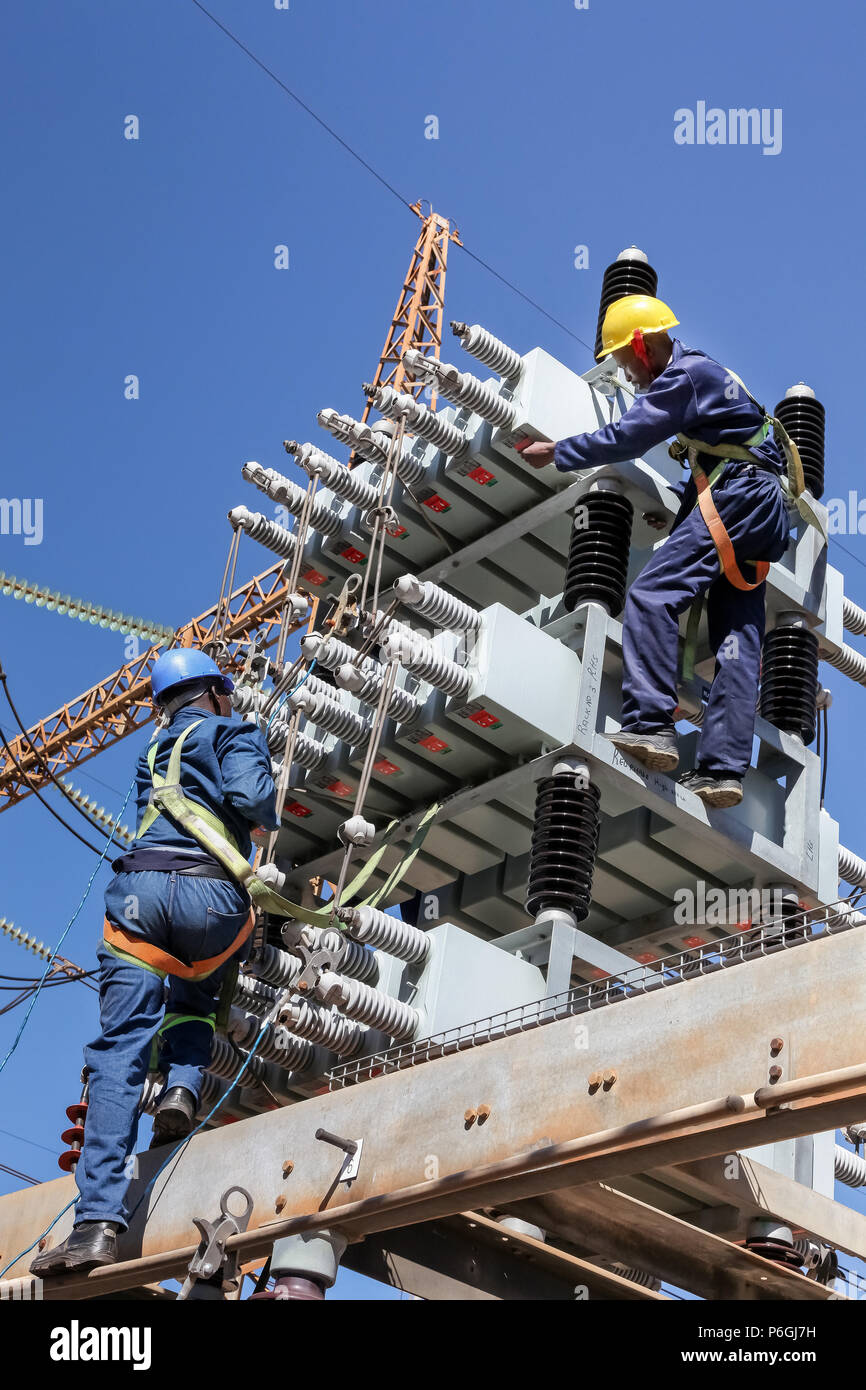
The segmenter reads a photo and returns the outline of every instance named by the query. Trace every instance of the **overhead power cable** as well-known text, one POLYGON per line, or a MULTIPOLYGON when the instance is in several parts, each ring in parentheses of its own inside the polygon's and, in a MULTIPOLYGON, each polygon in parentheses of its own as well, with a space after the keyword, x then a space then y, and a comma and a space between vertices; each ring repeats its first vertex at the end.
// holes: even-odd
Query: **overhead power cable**
MULTIPOLYGON (((10 692, 6 674, 0 664, 0 679, 6 699, 22 735, 27 741, 42 771, 80 815, 84 818, 92 829, 107 837, 109 833, 88 814, 76 799, 75 795, 58 780, 35 745, 19 714, 10 692)), ((24 769, 15 757, 14 753, 4 734, 0 733, 0 737, 12 762, 21 772, 30 788, 50 813, 74 835, 98 855, 99 849, 79 835, 67 821, 56 812, 33 785, 24 769)))
MULTIPOLYGON (((305 102, 232 31, 205 7, 200 0, 192 0, 193 4, 238 48, 287 95, 301 108, 407 210, 413 211, 411 201, 398 191, 396 187, 305 102)), ((460 250, 570 337, 594 354, 594 349, 587 342, 484 259, 460 242, 455 242, 460 250)))

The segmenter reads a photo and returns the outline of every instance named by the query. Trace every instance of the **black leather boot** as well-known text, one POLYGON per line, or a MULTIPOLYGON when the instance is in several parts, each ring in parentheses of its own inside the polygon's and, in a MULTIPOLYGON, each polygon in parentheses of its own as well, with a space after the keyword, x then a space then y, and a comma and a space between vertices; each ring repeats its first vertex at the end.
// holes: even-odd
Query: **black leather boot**
POLYGON ((30 1272, 43 1278, 73 1272, 84 1273, 96 1267, 113 1264, 117 1259, 116 1242, 117 1224, 109 1221, 96 1220, 82 1222, 76 1225, 69 1236, 59 1245, 37 1256, 30 1266, 30 1272))
POLYGON ((177 1086, 166 1090, 155 1111, 153 1134, 149 1148, 153 1149, 169 1142, 185 1138, 194 1128, 197 1109, 197 1102, 194 1094, 184 1087, 177 1086))

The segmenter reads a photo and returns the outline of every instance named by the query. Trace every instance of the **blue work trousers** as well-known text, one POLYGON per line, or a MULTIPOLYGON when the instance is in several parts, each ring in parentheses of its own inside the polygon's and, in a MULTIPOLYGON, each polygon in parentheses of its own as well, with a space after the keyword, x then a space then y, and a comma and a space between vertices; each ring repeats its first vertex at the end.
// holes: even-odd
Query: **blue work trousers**
MULTIPOLYGON (((742 775, 750 764, 765 617, 765 585, 743 592, 721 575, 718 555, 698 506, 683 517, 631 586, 624 611, 622 728, 630 732, 652 732, 671 727, 678 701, 677 690, 679 617, 700 595, 706 595, 709 641, 717 662, 698 748, 698 766, 715 775, 742 775)), ((744 462, 730 463, 712 489, 712 497, 733 544, 738 565, 746 580, 755 577, 748 560, 779 560, 787 548, 790 520, 778 476, 744 462)))
MULTIPOLYGON (((126 1225, 125 1195, 130 1175, 128 1157, 134 1152, 142 1087, 148 1070, 153 1040, 166 1020, 159 1060, 166 1087, 183 1086, 198 1099, 203 1071, 210 1059, 215 1004, 229 961, 199 982, 168 976, 116 957, 100 944, 100 1035, 84 1050, 89 1075, 89 1103, 82 1156, 75 1172, 80 1195, 75 1221, 101 1219, 126 1225), (171 1016, 180 1016, 184 1021, 173 1023, 171 1016)), ((221 954, 239 932, 250 910, 247 893, 233 882, 176 873, 139 871, 117 874, 105 890, 107 918, 188 963, 221 954)))

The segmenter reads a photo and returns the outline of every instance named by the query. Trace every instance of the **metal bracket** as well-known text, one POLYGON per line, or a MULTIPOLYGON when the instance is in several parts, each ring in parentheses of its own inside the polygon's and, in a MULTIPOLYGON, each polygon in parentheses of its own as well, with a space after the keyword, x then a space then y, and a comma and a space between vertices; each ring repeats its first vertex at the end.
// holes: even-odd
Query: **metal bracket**
POLYGON ((349 1183, 357 1177, 359 1172, 363 1143, 362 1139, 355 1140, 345 1139, 319 1127, 314 1134, 316 1139, 343 1150, 345 1157, 336 1181, 349 1183))
POLYGON ((305 995, 312 993, 317 987, 321 974, 325 971, 335 971, 339 969, 334 952, 327 948, 321 948, 312 950, 301 943, 296 949, 304 962, 304 968, 293 987, 305 995))
POLYGON ((215 1295, 220 1296, 235 1289, 238 1273, 238 1258, 236 1253, 226 1254, 225 1243, 228 1237, 246 1231, 253 1209, 253 1199, 246 1189, 235 1185, 222 1193, 220 1200, 220 1217, 215 1221, 192 1218, 202 1238, 189 1266, 187 1277, 178 1295, 178 1300, 187 1299, 196 1283, 214 1281, 221 1275, 215 1295), (241 1215, 236 1215, 229 1210, 228 1201, 236 1193, 244 1199, 245 1209, 241 1215))

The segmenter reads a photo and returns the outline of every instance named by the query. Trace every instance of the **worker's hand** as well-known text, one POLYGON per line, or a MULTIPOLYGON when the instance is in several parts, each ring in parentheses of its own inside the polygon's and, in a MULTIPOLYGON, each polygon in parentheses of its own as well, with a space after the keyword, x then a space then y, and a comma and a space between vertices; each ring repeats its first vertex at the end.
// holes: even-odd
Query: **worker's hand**
POLYGON ((530 466, 536 469, 540 469, 554 462, 555 450, 555 443, 547 441, 538 441, 524 440, 515 444, 515 449, 530 466))

